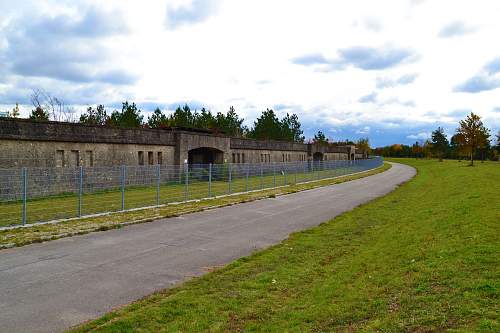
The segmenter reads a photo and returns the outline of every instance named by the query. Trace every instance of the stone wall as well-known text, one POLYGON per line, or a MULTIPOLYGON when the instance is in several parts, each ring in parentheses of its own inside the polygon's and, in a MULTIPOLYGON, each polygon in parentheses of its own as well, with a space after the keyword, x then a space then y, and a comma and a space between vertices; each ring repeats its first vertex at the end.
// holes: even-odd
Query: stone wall
POLYGON ((102 166, 133 165, 166 164, 171 165, 175 163, 175 147, 161 145, 129 144, 72 142, 54 141, 10 140, 0 139, 0 168, 25 167, 72 167, 83 166, 87 167, 102 166))
POLYGON ((157 145, 175 145, 174 131, 155 129, 129 129, 100 126, 93 126, 75 123, 53 122, 39 122, 26 119, 0 118, 0 139, 22 140, 43 141, 55 141, 87 143, 105 143, 157 145))
MULTIPOLYGON (((188 159, 189 151, 199 148, 209 148, 219 152, 217 163, 262 163, 304 161, 312 159, 315 153, 321 153, 322 160, 334 160, 349 159, 354 156, 354 146, 335 147, 326 145, 294 143, 281 141, 234 138, 205 132, 174 129, 125 129, 69 123, 51 122, 39 122, 23 119, 0 118, 0 168, 27 167, 56 167, 138 165, 162 164, 167 165, 181 165, 188 159)), ((356 153, 356 157, 362 156, 356 153)))

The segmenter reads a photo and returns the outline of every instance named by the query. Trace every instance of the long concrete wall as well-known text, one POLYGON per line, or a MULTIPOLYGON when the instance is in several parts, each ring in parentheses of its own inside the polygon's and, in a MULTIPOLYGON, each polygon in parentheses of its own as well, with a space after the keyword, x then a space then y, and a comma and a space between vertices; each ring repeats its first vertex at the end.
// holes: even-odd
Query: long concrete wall
POLYGON ((222 157, 217 163, 262 163, 304 161, 318 158, 325 160, 352 159, 361 155, 355 153, 354 146, 335 147, 328 145, 306 144, 267 140, 256 140, 241 138, 234 138, 201 131, 192 131, 169 129, 128 129, 55 122, 40 122, 24 119, 0 118, 0 168, 25 167, 56 167, 136 165, 150 165, 154 164, 181 165, 188 160, 190 150, 201 148, 209 148, 218 152, 222 157))

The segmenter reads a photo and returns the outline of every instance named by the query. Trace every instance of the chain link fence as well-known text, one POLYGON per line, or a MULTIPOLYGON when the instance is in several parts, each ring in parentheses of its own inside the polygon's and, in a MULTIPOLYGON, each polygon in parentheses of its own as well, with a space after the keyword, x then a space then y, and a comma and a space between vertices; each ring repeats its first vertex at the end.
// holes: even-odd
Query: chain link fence
POLYGON ((64 168, 22 168, 0 169, 0 227, 31 224, 141 208, 158 206, 172 203, 264 189, 346 175, 368 170, 381 166, 384 162, 379 156, 374 158, 351 161, 347 160, 291 162, 280 163, 187 165, 181 166, 166 165, 64 168))

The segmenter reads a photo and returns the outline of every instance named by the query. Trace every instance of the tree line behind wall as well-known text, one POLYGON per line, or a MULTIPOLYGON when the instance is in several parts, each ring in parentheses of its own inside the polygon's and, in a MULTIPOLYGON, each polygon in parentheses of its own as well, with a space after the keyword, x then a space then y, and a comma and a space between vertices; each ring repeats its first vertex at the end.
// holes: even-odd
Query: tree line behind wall
MULTIPOLYGON (((188 105, 180 106, 172 113, 167 115, 160 108, 156 108, 152 114, 146 120, 141 111, 135 103, 123 102, 121 110, 114 110, 109 114, 103 105, 91 106, 80 116, 79 120, 73 119, 74 111, 68 108, 62 101, 43 90, 33 90, 31 100, 34 107, 29 118, 33 120, 42 121, 54 120, 58 121, 77 122, 85 124, 129 128, 173 128, 177 127, 210 130, 216 133, 218 132, 237 137, 245 137, 257 139, 265 139, 282 140, 294 142, 303 142, 304 138, 299 119, 296 114, 286 114, 281 120, 272 109, 266 109, 256 120, 251 128, 243 125, 244 119, 237 114, 235 109, 231 106, 227 113, 218 112, 214 114, 209 110, 202 108, 199 112, 191 109, 188 105)), ((11 116, 15 117, 19 116, 18 105, 16 111, 10 112, 11 116)))
POLYGON ((103 105, 99 105, 95 108, 91 107, 80 117, 80 123, 96 125, 105 125, 117 127, 132 128, 142 127, 147 128, 170 128, 179 127, 184 128, 205 129, 237 137, 245 137, 259 139, 266 139, 283 140, 295 142, 303 142, 301 124, 296 114, 287 114, 280 120, 272 109, 266 109, 256 120, 251 128, 243 125, 244 119, 237 114, 234 107, 230 107, 227 113, 218 112, 214 114, 209 110, 202 108, 199 112, 190 108, 187 104, 182 107, 178 107, 174 112, 168 115, 158 108, 145 120, 135 103, 123 102, 121 111, 114 110, 109 117, 103 105))
POLYGON ((464 119, 460 121, 455 133, 449 140, 441 127, 432 132, 431 138, 422 142, 416 142, 412 145, 397 144, 373 149, 374 154, 386 157, 399 157, 428 158, 433 157, 441 159, 468 159, 472 165, 475 160, 488 160, 498 161, 500 156, 500 131, 492 138, 490 132, 484 125, 478 115, 472 113, 464 119))

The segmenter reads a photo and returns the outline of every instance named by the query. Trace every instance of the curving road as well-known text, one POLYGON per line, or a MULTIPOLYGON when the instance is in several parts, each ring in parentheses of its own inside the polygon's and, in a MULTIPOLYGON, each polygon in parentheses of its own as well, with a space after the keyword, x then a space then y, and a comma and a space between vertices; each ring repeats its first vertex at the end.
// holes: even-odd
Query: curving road
POLYGON ((118 306, 128 303, 156 291, 181 282, 190 277, 205 273, 209 267, 226 264, 237 258, 248 255, 255 251, 280 242, 293 232, 315 226, 355 207, 394 190, 396 186, 415 176, 414 168, 395 163, 390 170, 376 175, 340 184, 269 199, 236 205, 143 224, 134 225, 121 229, 62 239, 40 244, 0 251, 0 330, 4 332, 58 332, 82 322, 99 316, 118 306))

